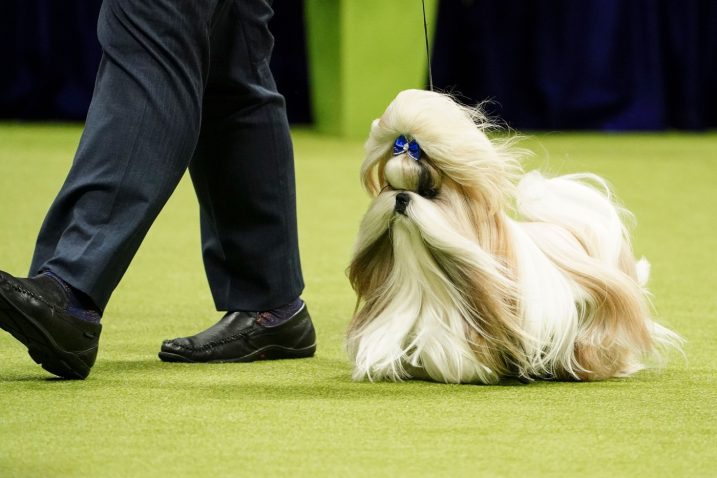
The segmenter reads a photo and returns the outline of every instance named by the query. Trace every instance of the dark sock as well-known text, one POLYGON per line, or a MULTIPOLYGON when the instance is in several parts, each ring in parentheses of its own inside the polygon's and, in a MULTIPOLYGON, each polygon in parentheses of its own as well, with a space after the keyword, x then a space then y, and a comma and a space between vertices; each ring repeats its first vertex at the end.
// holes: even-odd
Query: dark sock
POLYGON ((56 281, 65 291, 68 299, 68 304, 65 310, 69 315, 82 320, 95 323, 99 323, 101 319, 101 315, 98 308, 94 304, 92 300, 84 293, 74 288, 58 276, 49 270, 45 270, 40 273, 49 277, 56 281))
POLYGON ((263 326, 271 327, 279 325, 287 321, 300 311, 304 305, 304 302, 299 298, 282 306, 268 311, 259 312, 257 315, 258 321, 263 326))

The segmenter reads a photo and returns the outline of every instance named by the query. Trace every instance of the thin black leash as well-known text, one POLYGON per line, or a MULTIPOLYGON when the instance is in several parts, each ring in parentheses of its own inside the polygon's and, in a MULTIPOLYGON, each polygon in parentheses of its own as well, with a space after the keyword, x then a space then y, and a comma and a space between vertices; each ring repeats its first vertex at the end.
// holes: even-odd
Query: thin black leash
POLYGON ((422 0, 423 17, 424 27, 424 32, 426 52, 428 69, 428 73, 429 87, 430 91, 434 90, 433 86, 432 73, 430 53, 429 46, 429 40, 428 36, 426 15, 425 4, 425 0, 422 0))

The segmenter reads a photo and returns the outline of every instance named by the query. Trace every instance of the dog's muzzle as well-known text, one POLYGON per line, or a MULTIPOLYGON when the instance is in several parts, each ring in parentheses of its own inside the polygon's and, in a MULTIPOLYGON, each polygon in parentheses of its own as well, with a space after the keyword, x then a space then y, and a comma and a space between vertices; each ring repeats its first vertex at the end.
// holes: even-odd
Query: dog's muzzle
POLYGON ((410 201, 410 195, 404 192, 396 194, 395 200, 395 204, 394 211, 397 213, 405 215, 406 209, 410 201))

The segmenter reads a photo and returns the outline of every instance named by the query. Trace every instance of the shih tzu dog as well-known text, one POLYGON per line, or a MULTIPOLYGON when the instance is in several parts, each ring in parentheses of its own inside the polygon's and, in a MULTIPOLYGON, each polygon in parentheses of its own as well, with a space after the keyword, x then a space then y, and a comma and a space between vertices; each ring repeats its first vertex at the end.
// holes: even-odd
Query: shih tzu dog
POLYGON ((400 93, 371 127, 360 177, 373 200, 362 222, 348 276, 359 299, 348 332, 347 347, 354 364, 353 379, 394 380, 418 378, 450 383, 495 383, 502 378, 573 380, 597 380, 629 375, 660 358, 665 347, 680 347, 681 337, 650 319, 650 300, 645 287, 650 268, 646 260, 635 261, 624 220, 631 214, 616 204, 606 182, 594 174, 577 174, 548 178, 537 172, 523 173, 519 153, 511 139, 489 139, 486 133, 492 126, 478 108, 466 108, 444 94, 410 89, 400 93))

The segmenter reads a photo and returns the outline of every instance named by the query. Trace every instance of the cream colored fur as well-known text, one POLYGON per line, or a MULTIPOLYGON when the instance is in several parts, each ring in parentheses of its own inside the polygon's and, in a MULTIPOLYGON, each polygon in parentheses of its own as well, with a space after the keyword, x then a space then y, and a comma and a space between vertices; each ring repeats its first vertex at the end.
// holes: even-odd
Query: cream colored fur
POLYGON ((494 383, 507 376, 544 379, 595 380, 627 375, 658 361, 665 347, 680 347, 680 337, 652 320, 646 287, 649 263, 635 261, 624 220, 630 213, 618 206, 604 180, 590 173, 547 178, 537 171, 523 174, 520 150, 514 148, 512 139, 492 140, 485 133, 492 127, 479 110, 461 106, 447 95, 419 90, 402 91, 372 125, 360 174, 364 185, 374 199, 361 224, 349 276, 358 297, 356 311, 348 331, 347 343, 356 379, 385 380, 423 378, 452 383, 494 383), (424 156, 416 162, 406 154, 392 156, 392 145, 399 134, 417 140, 424 156), (409 202, 402 214, 396 210, 397 195, 409 202))

